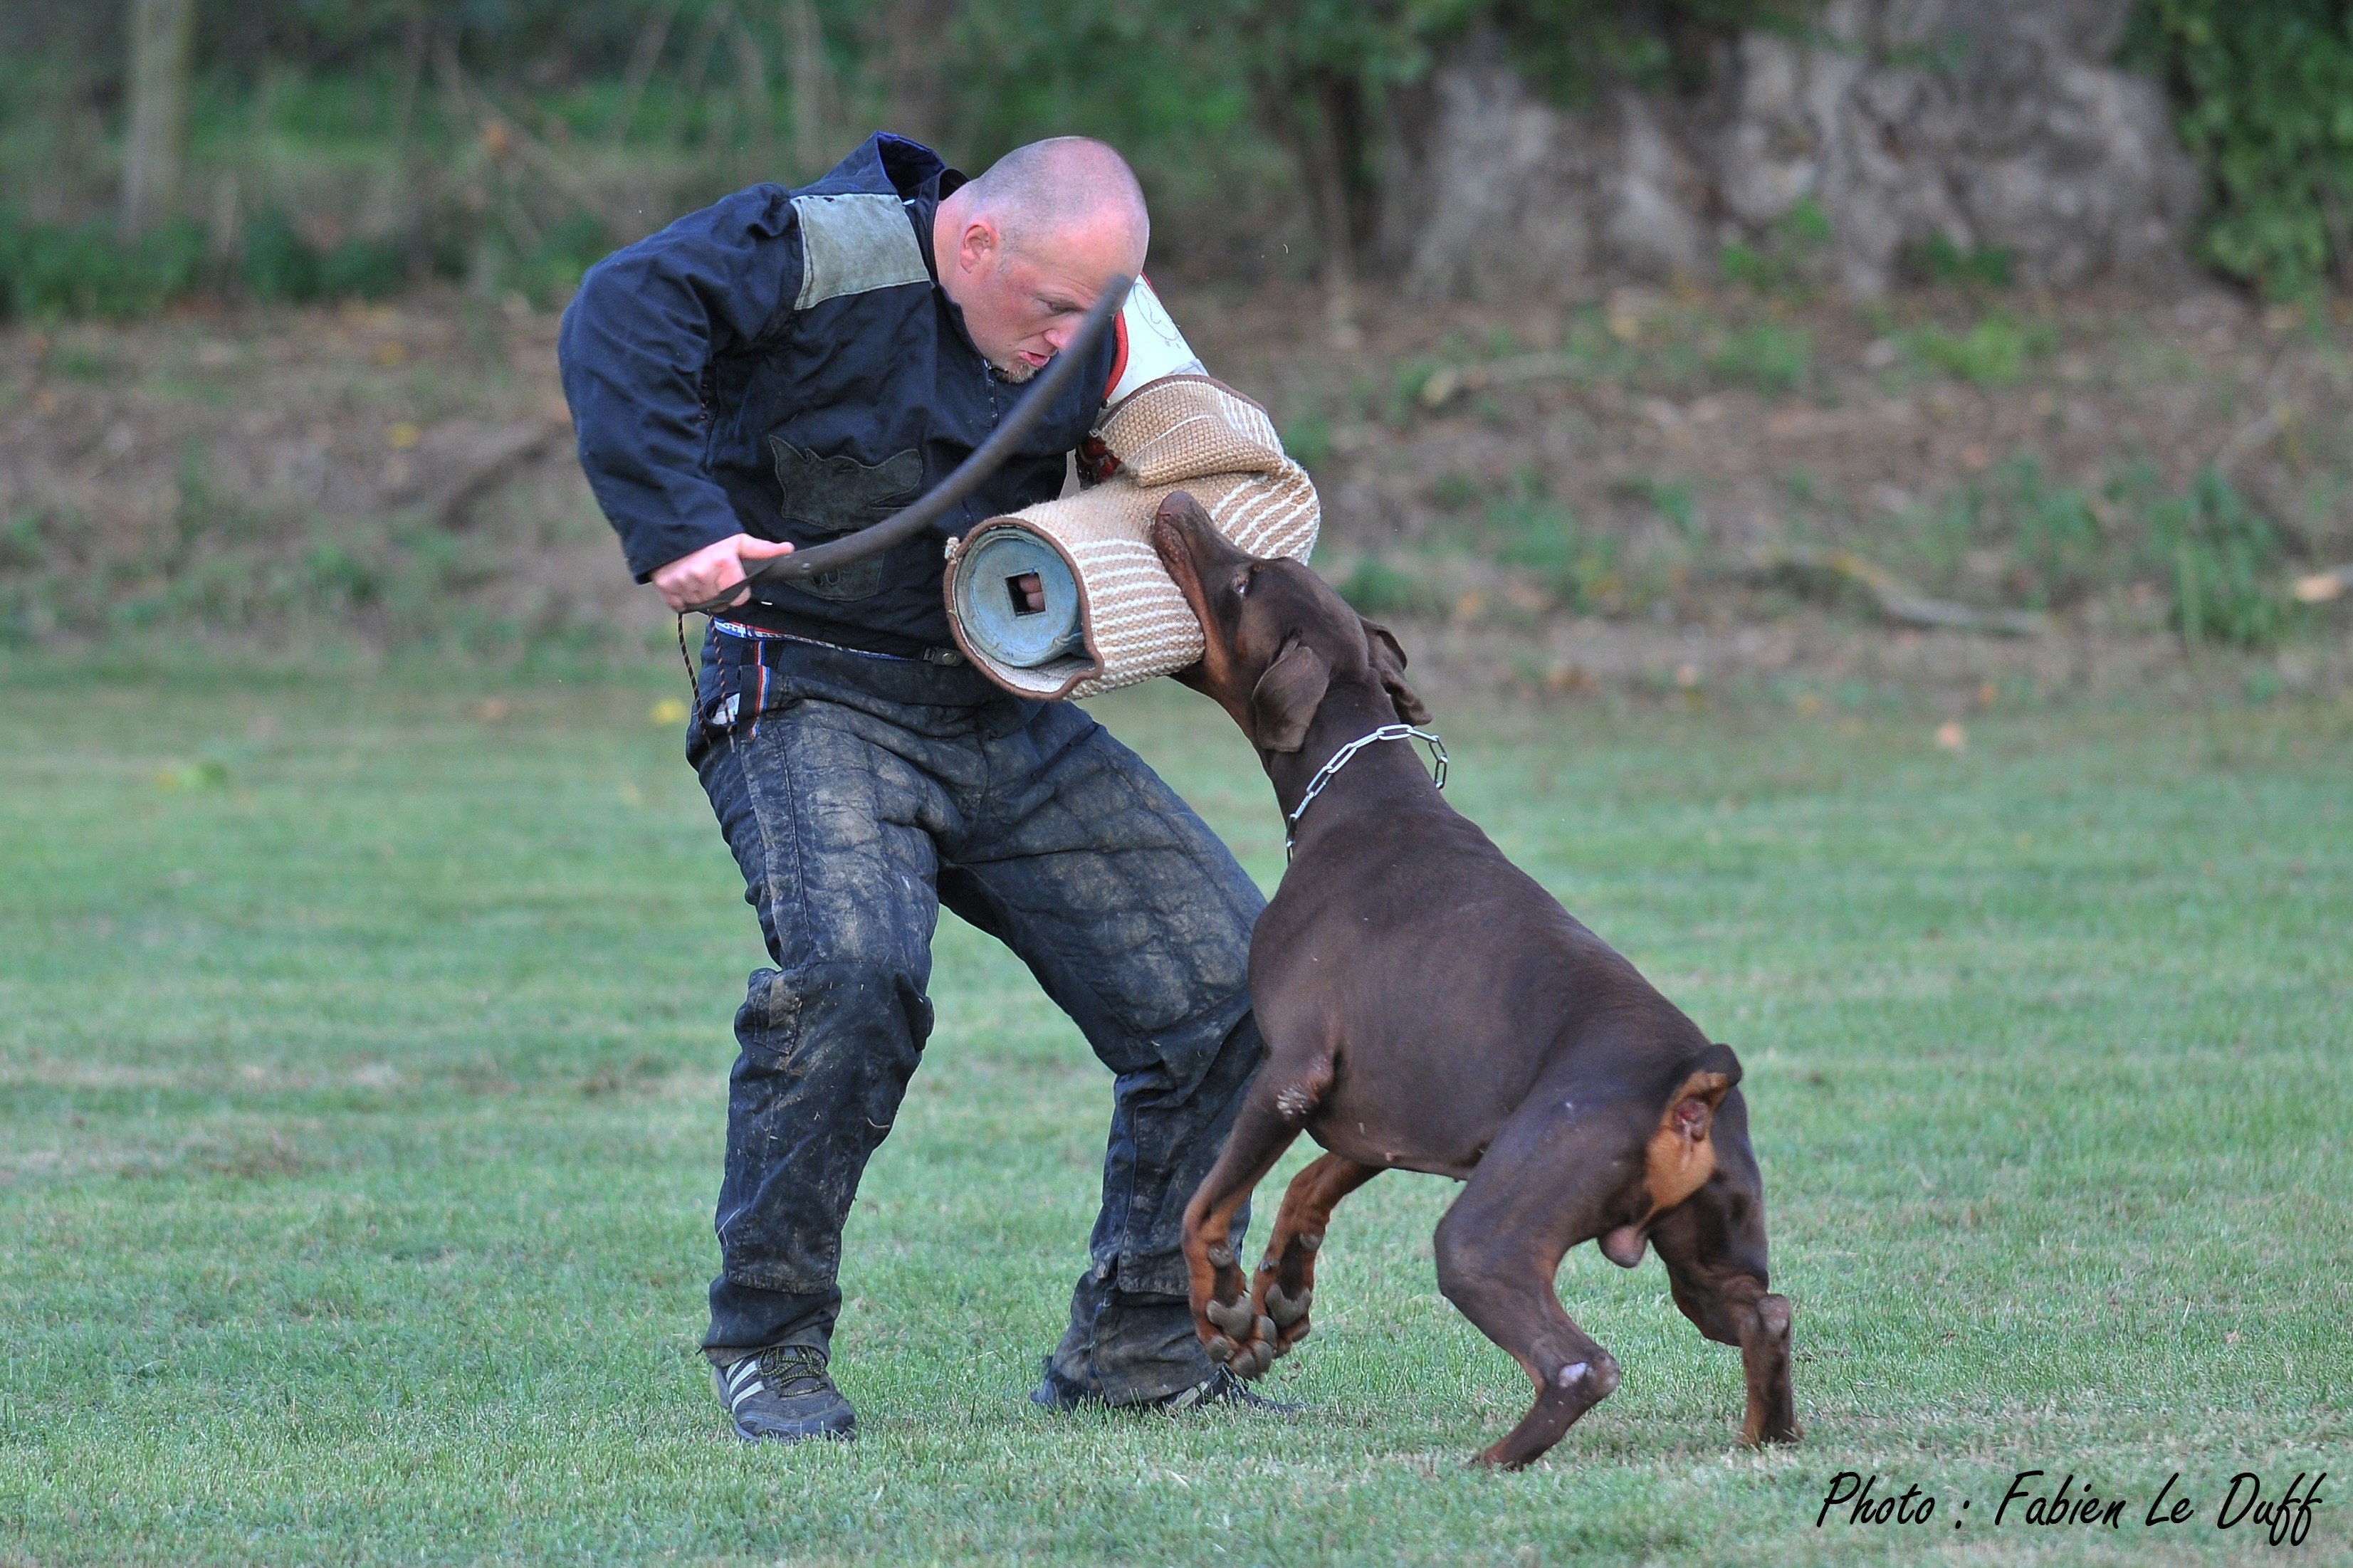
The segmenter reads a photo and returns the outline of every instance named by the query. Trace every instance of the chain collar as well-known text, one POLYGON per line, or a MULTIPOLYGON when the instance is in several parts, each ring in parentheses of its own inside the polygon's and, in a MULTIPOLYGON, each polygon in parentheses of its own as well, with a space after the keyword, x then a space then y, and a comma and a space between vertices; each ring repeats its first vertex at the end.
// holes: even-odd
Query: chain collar
POLYGON ((1295 856, 1295 830, 1306 809, 1339 772, 1359 752, 1376 743, 1418 738, 1428 743, 1431 752, 1433 783, 1440 791, 1444 789, 1448 774, 1448 755, 1440 736, 1404 722, 1386 724, 1342 746, 1312 779, 1297 806, 1286 816, 1286 862, 1295 856))

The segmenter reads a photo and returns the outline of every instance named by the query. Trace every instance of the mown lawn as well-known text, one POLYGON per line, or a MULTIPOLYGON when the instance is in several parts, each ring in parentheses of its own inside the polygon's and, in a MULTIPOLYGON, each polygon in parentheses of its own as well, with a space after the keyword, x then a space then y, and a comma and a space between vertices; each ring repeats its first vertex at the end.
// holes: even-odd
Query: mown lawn
MULTIPOLYGON (((1626 1384, 1535 1471, 1498 1478, 1462 1463, 1525 1407, 1525 1380, 1436 1295, 1429 1239, 1450 1184, 1392 1174, 1351 1200, 1332 1234, 1313 1342, 1271 1380, 1297 1418, 1056 1417, 1023 1402, 1083 1256, 1108 1080, 1013 961, 944 920, 931 1057, 851 1220, 838 1371, 866 1430, 856 1447, 752 1450, 723 1440, 697 1342, 733 1005, 757 955, 753 923, 670 725, 649 718, 676 674, 506 684, 427 668, 338 679, 142 672, 104 680, 47 658, 0 667, 0 1562, 997 1561, 1226 1563, 2120 1561, 2264 1554, 2256 1522, 2214 1527, 2231 1477, 2332 1470, 2297 1562, 2353 1560, 2353 1191, 2344 1130, 2353 1116, 2353 704, 1978 717, 1959 753, 1932 744, 1932 718, 1788 711, 1444 713, 1460 804, 1742 1058, 1772 1209, 1778 1285, 1797 1302, 1803 1446, 1763 1455, 1736 1448, 1737 1354, 1701 1342, 1669 1304, 1657 1262, 1624 1274, 1584 1248, 1563 1269, 1564 1299, 1623 1363, 1626 1384), (2016 1471, 2129 1501, 2118 1529, 1991 1521, 2016 1471), (1814 1523, 1830 1478, 1850 1469, 1937 1498, 1926 1525, 1814 1523), (2173 1471, 2196 1516, 2151 1529, 2142 1513, 2173 1471)), ((1221 714, 1167 686, 1103 707, 1271 879, 1281 842, 1264 785, 1221 714)))

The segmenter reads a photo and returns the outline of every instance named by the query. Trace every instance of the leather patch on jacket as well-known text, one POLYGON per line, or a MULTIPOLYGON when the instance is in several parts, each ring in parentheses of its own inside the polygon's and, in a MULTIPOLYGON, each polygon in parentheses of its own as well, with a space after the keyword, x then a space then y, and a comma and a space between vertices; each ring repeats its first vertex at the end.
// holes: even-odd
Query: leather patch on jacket
POLYGON ((897 195, 870 193, 798 195, 793 200, 802 240, 803 276, 795 308, 805 310, 828 300, 906 284, 930 284, 931 279, 905 206, 897 195))
MULTIPOLYGON (((779 514, 784 523, 802 533, 830 539, 881 522, 916 499, 922 484, 923 464, 921 453, 911 448, 871 466, 846 455, 819 456, 771 435, 769 444, 781 497, 779 514)), ((868 597, 881 587, 887 554, 799 583, 800 591, 837 601, 868 597)))

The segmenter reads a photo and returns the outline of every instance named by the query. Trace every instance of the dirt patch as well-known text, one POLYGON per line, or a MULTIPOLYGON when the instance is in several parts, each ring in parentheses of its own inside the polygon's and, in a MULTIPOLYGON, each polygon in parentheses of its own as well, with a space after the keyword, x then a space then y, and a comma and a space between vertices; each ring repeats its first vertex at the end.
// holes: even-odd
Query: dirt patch
MULTIPOLYGON (((1401 622, 1432 679, 1531 693, 1885 683, 2097 691, 2213 680, 2340 685, 2353 662, 2346 603, 2289 612, 2260 658, 2184 654, 2172 553, 2205 472, 2219 476, 2261 537, 2265 587, 2353 557, 2353 335, 2338 314, 2262 308, 2219 290, 2170 298, 1923 292, 1870 310, 1746 289, 1617 293, 1583 303, 1504 310, 1373 304, 1363 349, 1327 348, 1317 299, 1289 289, 1229 295, 1172 283, 1166 292, 1213 370, 1267 403, 1324 490, 1327 529, 1318 564, 1373 612, 1401 622), (1926 595, 2048 617, 2048 637, 2001 638, 1887 627, 1870 603, 1773 569, 1778 552, 1849 550, 1926 595)), ((142 324, 0 332, 0 616, 16 640, 82 639, 149 624, 232 640, 578 638, 648 649, 666 642, 670 619, 628 576, 573 461, 554 367, 554 317, 446 292, 380 308, 183 314, 142 324)))

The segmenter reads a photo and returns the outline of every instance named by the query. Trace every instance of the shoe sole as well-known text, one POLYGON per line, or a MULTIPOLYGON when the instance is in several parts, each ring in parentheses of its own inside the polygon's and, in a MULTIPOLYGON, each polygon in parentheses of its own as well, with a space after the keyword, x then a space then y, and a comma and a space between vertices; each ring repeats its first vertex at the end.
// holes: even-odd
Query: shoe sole
POLYGON ((781 1444, 794 1444, 816 1441, 855 1442, 858 1435, 854 1426, 843 1428, 821 1427, 804 1432, 791 1433, 750 1431, 731 1421, 732 1435, 737 1440, 749 1444, 771 1443, 781 1444))

